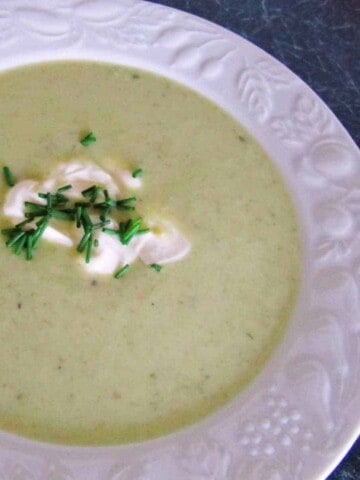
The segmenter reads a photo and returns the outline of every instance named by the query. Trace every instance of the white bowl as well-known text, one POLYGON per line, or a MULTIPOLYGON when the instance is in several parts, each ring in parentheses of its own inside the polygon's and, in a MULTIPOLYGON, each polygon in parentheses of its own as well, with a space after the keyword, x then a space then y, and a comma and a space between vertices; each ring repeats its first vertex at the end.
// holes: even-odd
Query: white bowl
POLYGON ((300 79, 263 51, 236 35, 204 20, 162 6, 135 0, 54 0, 47 2, 40 0, 0 0, 0 69, 36 62, 59 59, 89 59, 134 66, 162 74, 187 85, 212 99, 241 122, 264 147, 283 174, 298 211, 304 250, 302 287, 295 312, 283 341, 261 374, 227 406, 198 424, 163 438, 138 444, 115 447, 62 447, 29 440, 4 432, 0 433, 0 477, 9 480, 262 480, 323 480, 345 453, 360 432, 360 334, 360 257, 357 253, 360 203, 360 153, 340 123, 322 102, 300 79))

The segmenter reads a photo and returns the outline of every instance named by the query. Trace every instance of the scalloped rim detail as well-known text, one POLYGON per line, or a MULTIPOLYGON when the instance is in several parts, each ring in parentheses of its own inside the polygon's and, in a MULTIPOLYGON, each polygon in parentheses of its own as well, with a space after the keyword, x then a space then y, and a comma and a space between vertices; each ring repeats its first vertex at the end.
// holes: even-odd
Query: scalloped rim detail
POLYGON ((263 371, 244 392, 237 396, 229 405, 199 424, 160 439, 135 445, 112 447, 63 447, 28 440, 0 431, 0 477, 21 480, 169 480, 229 480, 234 478, 292 480, 325 479, 360 432, 359 404, 360 354, 360 258, 354 247, 360 232, 358 213, 360 209, 360 152, 337 119, 314 93, 297 77, 272 57, 235 34, 199 18, 160 5, 138 0, 53 0, 48 7, 42 0, 0 0, 0 69, 49 60, 70 59, 96 60, 133 66, 162 74, 185 84, 212 99, 244 125, 263 146, 281 171, 293 196, 300 220, 304 251, 303 283, 297 307, 284 340, 263 371))

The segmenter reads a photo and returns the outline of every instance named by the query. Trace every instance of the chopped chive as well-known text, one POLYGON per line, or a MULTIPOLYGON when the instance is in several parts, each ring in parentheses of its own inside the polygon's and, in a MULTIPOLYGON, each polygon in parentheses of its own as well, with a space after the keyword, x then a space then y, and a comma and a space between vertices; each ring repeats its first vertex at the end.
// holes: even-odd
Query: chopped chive
POLYGON ((49 222, 49 218, 47 217, 45 218, 44 218, 42 223, 38 226, 38 229, 34 232, 33 237, 33 249, 35 249, 41 239, 44 232, 47 227, 49 222))
POLYGON ((85 196, 90 193, 92 193, 96 187, 96 185, 91 185, 91 187, 87 188, 81 192, 81 195, 85 196))
MULTIPOLYGON (((64 208, 70 200, 62 193, 72 188, 70 184, 58 188, 55 193, 47 192, 39 192, 37 196, 46 202, 38 203, 29 201, 23 202, 26 208, 25 219, 14 227, 2 229, 1 233, 6 236, 6 244, 12 251, 18 255, 23 251, 27 260, 31 260, 36 249, 42 237, 52 218, 63 220, 75 221, 78 228, 83 227, 84 233, 76 248, 79 253, 85 252, 85 262, 90 263, 92 255, 92 249, 99 246, 99 240, 95 237, 95 230, 101 229, 105 233, 117 236, 122 244, 127 245, 135 236, 150 232, 149 228, 142 226, 142 218, 129 218, 125 221, 119 222, 119 229, 107 228, 111 221, 109 214, 112 208, 116 208, 120 210, 136 210, 132 203, 136 201, 136 197, 130 197, 119 200, 111 198, 108 191, 96 185, 91 186, 81 192, 87 201, 81 202, 72 202, 69 208, 64 208), (94 214, 94 208, 99 209, 99 221, 93 223, 90 214, 94 214), (36 227, 26 231, 26 225, 34 221, 36 227), (95 203, 100 193, 104 196, 104 202, 95 203)), ((114 274, 115 278, 120 278, 129 270, 130 266, 126 264, 114 274)), ((156 264, 150 266, 158 271, 163 267, 156 264)))
POLYGON ((140 235, 148 233, 151 231, 149 228, 143 228, 145 229, 141 229, 137 231, 136 235, 140 235))
POLYGON ((62 193, 60 192, 66 191, 72 188, 72 186, 73 185, 70 184, 66 185, 57 189, 57 192, 62 193))
POLYGON ((24 203, 25 207, 32 209, 41 209, 46 210, 46 206, 45 206, 41 204, 36 203, 28 201, 25 201, 24 203))
POLYGON ((86 249, 85 260, 87 264, 90 263, 91 256, 93 244, 93 234, 91 233, 88 240, 86 245, 86 249))
POLYGON ((6 246, 11 247, 15 245, 26 233, 27 232, 22 232, 21 230, 18 234, 11 238, 6 242, 6 246))
POLYGON ((3 168, 3 174, 5 182, 8 185, 6 186, 13 187, 15 184, 15 178, 11 171, 9 167, 5 166, 3 168))
POLYGON ((100 215, 100 220, 105 221, 108 219, 109 211, 110 213, 110 209, 111 208, 108 207, 104 208, 100 215))
POLYGON ((80 142, 84 147, 88 146, 93 143, 97 141, 96 137, 93 132, 89 132, 86 136, 81 139, 80 142))
POLYGON ((129 224, 129 226, 140 226, 142 221, 142 218, 136 218, 138 219, 133 220, 135 219, 130 219, 129 224))
POLYGON ((105 233, 112 235, 118 235, 120 231, 112 229, 108 228, 104 228, 101 230, 105 233))
POLYGON ((64 204, 68 202, 69 200, 68 198, 61 193, 51 194, 40 192, 39 194, 38 192, 38 197, 43 199, 48 200, 50 194, 51 203, 52 201, 53 206, 60 204, 64 204))
POLYGON ((143 169, 139 168, 135 170, 132 173, 132 177, 135 178, 141 177, 143 174, 143 169))
POLYGON ((117 202, 116 201, 112 199, 109 199, 104 202, 102 202, 94 204, 94 208, 98 209, 102 209, 107 208, 116 207, 117 202))
POLYGON ((137 232, 139 229, 139 225, 133 225, 128 231, 123 234, 122 234, 120 239, 122 244, 127 245, 128 245, 133 238, 137 233, 137 232))
POLYGON ((79 205, 77 206, 76 207, 76 227, 79 228, 80 228, 81 224, 82 211, 83 207, 79 205))
POLYGON ((74 208, 64 208, 60 211, 70 214, 75 215, 76 213, 76 209, 74 208))
POLYGON ((135 207, 134 206, 126 205, 117 205, 117 207, 119 210, 130 211, 135 211, 135 207))
POLYGON ((50 192, 49 191, 46 195, 47 203, 47 208, 50 209, 52 208, 52 198, 53 198, 50 192))
POLYGON ((135 197, 130 197, 120 200, 116 201, 116 207, 120 209, 130 209, 132 210, 136 209, 132 206, 129 206, 128 204, 137 200, 137 198, 135 197))
POLYGON ((30 260, 32 259, 33 249, 33 237, 32 234, 34 233, 29 231, 27 234, 26 245, 26 260, 30 260))
POLYGON ((4 235, 11 235, 16 234, 19 230, 16 226, 15 228, 13 227, 9 227, 11 228, 6 228, 1 230, 1 233, 4 235))
POLYGON ((93 185, 93 186, 81 192, 84 197, 89 199, 91 203, 94 203, 96 200, 101 190, 101 188, 95 185, 93 185))
POLYGON ((83 236, 80 242, 77 247, 77 251, 81 253, 83 252, 86 246, 88 241, 92 234, 92 232, 91 230, 87 230, 83 236))
POLYGON ((117 271, 114 275, 115 278, 118 279, 125 275, 128 271, 130 269, 130 265, 128 264, 125 265, 117 271))
POLYGON ((27 236, 25 235, 20 239, 15 247, 14 252, 16 255, 20 255, 23 250, 24 247, 27 240, 27 236))
POLYGON ((128 222, 124 223, 125 222, 120 222, 119 226, 119 230, 120 236, 123 235, 127 228, 127 226, 128 222))
POLYGON ((58 204, 64 204, 68 202, 69 200, 68 198, 61 193, 57 193, 54 195, 54 199, 57 205, 58 204))
POLYGON ((163 267, 161 265, 154 263, 150 265, 150 268, 154 269, 156 272, 160 272, 161 271, 163 267))
POLYGON ((137 197, 133 196, 134 197, 129 197, 118 201, 117 203, 123 203, 125 204, 130 202, 138 200, 137 199, 137 197))
POLYGON ((92 194, 97 187, 96 185, 92 185, 92 186, 82 191, 81 194, 86 197, 88 195, 92 195, 92 194))
POLYGON ((86 209, 84 208, 82 209, 81 220, 85 230, 88 228, 91 228, 93 225, 93 223, 86 209))
POLYGON ((33 220, 33 219, 37 217, 41 217, 47 215, 47 213, 48 213, 46 209, 44 210, 39 210, 41 209, 34 211, 30 212, 26 212, 24 216, 25 216, 25 218, 33 220))
POLYGON ((140 227, 142 219, 140 218, 139 218, 135 220, 131 219, 129 220, 125 223, 121 222, 120 225, 120 239, 121 243, 125 245, 129 244, 129 243, 136 234, 139 229, 140 231, 140 227))

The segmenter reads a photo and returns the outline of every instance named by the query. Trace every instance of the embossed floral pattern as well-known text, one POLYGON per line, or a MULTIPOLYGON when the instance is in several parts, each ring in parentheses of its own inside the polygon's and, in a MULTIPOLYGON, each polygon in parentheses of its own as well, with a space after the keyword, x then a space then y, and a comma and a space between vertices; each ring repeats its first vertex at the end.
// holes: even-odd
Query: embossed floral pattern
POLYGON ((29 59, 84 57, 129 63, 168 74, 216 99, 258 137, 287 175, 296 178, 299 208, 302 213, 306 277, 303 294, 280 353, 269 366, 264 377, 258 377, 249 396, 243 395, 234 400, 225 420, 216 417, 188 431, 139 446, 94 450, 80 450, 41 446, 31 442, 21 442, 1 433, 0 480, 170 480, 306 480, 320 474, 358 428, 356 422, 360 397, 358 386, 360 379, 360 259, 357 246, 360 232, 360 153, 335 118, 314 94, 298 79, 275 60, 244 40, 209 23, 162 6, 135 0, 31 0, 0 0, 0 47, 2 66, 15 65, 29 59))

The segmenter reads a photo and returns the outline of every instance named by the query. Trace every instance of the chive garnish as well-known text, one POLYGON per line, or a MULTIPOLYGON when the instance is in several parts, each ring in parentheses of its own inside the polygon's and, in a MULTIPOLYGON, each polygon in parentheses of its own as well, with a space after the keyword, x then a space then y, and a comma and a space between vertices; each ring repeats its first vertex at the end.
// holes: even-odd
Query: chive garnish
POLYGON ((26 260, 30 260, 32 259, 33 249, 33 239, 32 235, 33 231, 29 231, 27 234, 26 245, 26 260))
POLYGON ((46 207, 43 205, 28 201, 25 201, 24 203, 25 207, 32 209, 34 209, 38 210, 42 209, 46 211, 46 207))
POLYGON ((17 227, 12 227, 10 228, 6 228, 1 230, 1 233, 4 235, 11 235, 15 234, 19 231, 17 227))
POLYGON ((93 223, 85 207, 84 209, 83 207, 81 215, 81 219, 84 229, 85 230, 89 228, 92 228, 93 224, 93 223))
POLYGON ((38 227, 33 234, 33 249, 35 249, 40 241, 43 234, 49 223, 49 217, 45 217, 39 222, 38 223, 38 227))
POLYGON ((85 197, 91 195, 92 195, 93 191, 97 188, 96 185, 94 185, 82 191, 81 194, 85 197))
POLYGON ((101 230, 105 233, 112 235, 118 235, 120 231, 112 229, 108 228, 104 228, 101 230))
POLYGON ((142 220, 143 219, 139 218, 135 220, 131 219, 127 222, 124 224, 125 223, 120 223, 120 240, 122 244, 127 245, 129 244, 132 239, 137 233, 140 228, 141 222, 142 220))
POLYGON ((117 209, 121 210, 134 211, 135 209, 135 207, 131 205, 128 204, 135 201, 136 201, 136 197, 129 197, 131 198, 127 198, 120 200, 116 201, 116 205, 117 209))
POLYGON ((62 193, 60 192, 66 191, 72 188, 72 186, 73 185, 70 184, 66 185, 57 189, 57 192, 62 193))
POLYGON ((8 166, 4 166, 3 169, 3 174, 5 182, 8 185, 6 186, 13 187, 15 184, 15 178, 10 169, 8 166))
POLYGON ((105 221, 108 219, 108 216, 110 212, 110 207, 105 207, 100 214, 100 220, 105 221))
POLYGON ((77 247, 77 251, 80 253, 82 253, 86 247, 89 240, 92 234, 92 232, 90 229, 86 231, 85 232, 80 242, 77 247))
POLYGON ((80 142, 84 147, 88 146, 93 143, 97 141, 96 137, 93 132, 89 132, 86 136, 81 139, 80 142))
POLYGON ((148 233, 151 231, 149 228, 142 228, 144 229, 139 229, 136 234, 136 235, 140 235, 148 233))
POLYGON ((137 178, 143 175, 143 169, 139 168, 137 169, 132 172, 132 176, 133 178, 137 178))
MULTIPOLYGON (((109 216, 111 209, 130 211, 136 210, 132 203, 137 201, 136 196, 120 199, 111 198, 108 191, 96 185, 92 185, 81 192, 86 201, 70 203, 70 208, 64 208, 70 200, 62 193, 73 188, 70 184, 58 188, 55 193, 49 192, 39 192, 37 196, 45 202, 39 203, 28 201, 24 201, 25 213, 25 219, 13 227, 1 229, 1 234, 6 236, 6 246, 11 248, 14 254, 19 255, 24 251, 26 260, 31 260, 36 249, 47 227, 52 219, 75 221, 78 228, 83 227, 83 235, 76 248, 79 253, 85 252, 85 260, 88 264, 91 260, 93 248, 99 247, 99 240, 94 237, 97 229, 108 234, 117 236, 122 245, 128 245, 135 236, 147 233, 151 230, 142 224, 142 218, 130 218, 119 222, 118 228, 107 228, 111 222, 109 216), (104 201, 95 203, 100 193, 104 196, 104 201), (97 209, 98 211, 98 221, 92 222, 97 209), (33 221, 34 228, 28 229, 27 225, 33 221)), ((126 264, 114 274, 115 278, 120 278, 129 270, 130 266, 126 264)), ((155 268, 160 271, 161 265, 155 268)))
POLYGON ((47 208, 50 209, 52 208, 52 196, 50 192, 49 191, 46 195, 47 204, 47 208))
POLYGON ((79 205, 77 206, 76 207, 76 227, 79 228, 80 228, 81 224, 82 211, 83 207, 79 205))
POLYGON ((86 247, 86 252, 85 259, 86 263, 89 263, 91 258, 92 249, 93 245, 93 234, 91 233, 87 242, 86 247))
POLYGON ((161 265, 154 263, 150 265, 150 268, 154 269, 156 272, 160 272, 161 271, 163 267, 161 265))
POLYGON ((115 278, 118 279, 122 277, 127 273, 130 268, 130 266, 131 265, 127 264, 125 265, 117 271, 114 275, 115 278))
POLYGON ((15 247, 14 252, 16 255, 20 255, 22 252, 26 242, 27 238, 27 237, 25 234, 20 240, 16 246, 15 247))
POLYGON ((52 194, 44 193, 40 192, 39 194, 38 192, 38 197, 46 200, 50 199, 52 206, 55 206, 62 205, 68 202, 69 200, 68 198, 61 193, 52 194))
POLYGON ((18 233, 11 238, 6 242, 6 246, 11 247, 15 245, 26 233, 26 232, 19 231, 19 233, 18 233))
POLYGON ((137 200, 137 197, 130 197, 128 198, 127 198, 116 201, 116 205, 118 206, 123 205, 129 204, 127 203, 133 202, 137 200))
POLYGON ((101 190, 101 188, 95 185, 93 185, 93 186, 81 192, 84 197, 89 199, 90 202, 93 203, 95 202, 101 190))
POLYGON ((29 219, 30 221, 34 219, 35 217, 44 216, 47 212, 43 210, 36 210, 38 211, 28 212, 27 212, 24 214, 25 218, 29 219))

